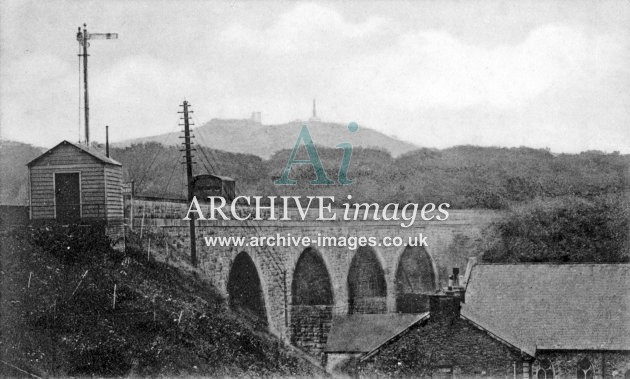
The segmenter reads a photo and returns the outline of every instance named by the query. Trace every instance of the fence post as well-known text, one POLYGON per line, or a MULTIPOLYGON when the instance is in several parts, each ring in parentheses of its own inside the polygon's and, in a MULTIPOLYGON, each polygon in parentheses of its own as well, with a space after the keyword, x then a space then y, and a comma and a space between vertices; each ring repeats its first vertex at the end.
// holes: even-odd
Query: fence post
POLYGON ((115 309, 116 303, 116 294, 117 286, 118 285, 114 284, 113 300, 113 304, 112 308, 115 309))
POLYGON ((154 295, 152 300, 153 312, 153 321, 155 324, 156 318, 156 296, 158 295, 154 295))
POLYGON ((69 299, 73 297, 84 279, 88 273, 89 270, 86 270, 80 279, 79 283, 77 285, 71 295, 69 299))
POLYGON ((143 213, 141 223, 140 240, 141 241, 142 241, 143 231, 145 215, 145 213, 146 203, 143 207, 143 213))

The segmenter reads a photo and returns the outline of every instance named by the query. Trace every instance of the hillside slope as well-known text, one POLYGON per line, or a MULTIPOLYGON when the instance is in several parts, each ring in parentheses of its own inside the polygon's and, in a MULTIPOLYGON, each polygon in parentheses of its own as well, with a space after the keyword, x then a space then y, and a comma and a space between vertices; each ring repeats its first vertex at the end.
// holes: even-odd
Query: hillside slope
MULTIPOLYGON (((274 153, 283 149, 292 149, 297 139, 302 125, 307 124, 311 135, 316 146, 333 148, 340 143, 348 142, 357 147, 370 147, 377 148, 387 151, 393 156, 397 156, 418 148, 414 145, 365 127, 360 126, 357 132, 353 133, 349 132, 346 125, 321 122, 300 122, 296 121, 284 124, 274 125, 261 125, 248 120, 234 120, 214 119, 194 129, 196 143, 215 149, 231 152, 257 155, 263 158, 268 158, 274 153)), ((157 142, 167 145, 179 145, 181 133, 169 133, 160 135, 130 140, 115 144, 115 146, 128 146, 134 143, 151 142, 157 142)))
POLYGON ((128 254, 127 258, 113 251, 97 237, 83 230, 51 229, 33 233, 21 232, 11 235, 3 232, 0 237, 2 255, 1 296, 0 377, 25 376, 29 373, 39 376, 191 376, 304 376, 323 375, 320 371, 301 356, 251 322, 227 308, 212 286, 198 278, 157 262, 147 261, 146 254, 128 254), (116 285, 116 302, 114 307, 114 285, 116 285))
POLYGON ((26 203, 29 197, 28 190, 28 170, 26 164, 44 152, 46 149, 18 142, 4 140, 0 140, 0 204, 22 205, 26 203))

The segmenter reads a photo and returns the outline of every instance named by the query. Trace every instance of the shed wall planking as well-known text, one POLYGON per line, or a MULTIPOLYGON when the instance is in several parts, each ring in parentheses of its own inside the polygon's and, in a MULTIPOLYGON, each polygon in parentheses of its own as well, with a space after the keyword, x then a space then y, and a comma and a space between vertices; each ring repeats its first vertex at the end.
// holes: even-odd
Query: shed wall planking
POLYGON ((32 219, 55 219, 55 173, 80 172, 80 185, 81 217, 87 219, 102 218, 109 221, 123 219, 122 184, 122 168, 118 165, 109 164, 70 144, 61 144, 42 155, 29 165, 31 211, 32 219))
POLYGON ((123 219, 122 181, 122 169, 118 166, 105 165, 104 168, 105 196, 107 207, 107 220, 123 219))

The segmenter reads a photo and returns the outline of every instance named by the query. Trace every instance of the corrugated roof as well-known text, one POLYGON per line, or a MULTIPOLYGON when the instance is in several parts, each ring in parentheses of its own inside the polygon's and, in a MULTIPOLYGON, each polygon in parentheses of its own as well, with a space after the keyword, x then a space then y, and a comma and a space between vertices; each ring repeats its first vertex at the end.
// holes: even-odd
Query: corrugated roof
POLYGON ((461 315, 486 330, 532 356, 539 350, 630 350, 630 264, 509 264, 505 265, 478 265, 473 268, 466 292, 466 303, 462 304, 461 315))
POLYGON ((99 151, 94 149, 89 148, 83 145, 64 140, 55 146, 36 158, 29 162, 27 166, 32 166, 35 162, 51 153, 60 146, 64 144, 68 144, 75 147, 99 160, 100 161, 107 164, 122 166, 122 164, 117 161, 113 159, 108 157, 99 151))
POLYGON ((357 314, 333 317, 331 329, 329 333, 325 352, 330 353, 369 353, 376 349, 394 337, 408 329, 415 324, 420 321, 427 318, 429 312, 421 314, 357 314))

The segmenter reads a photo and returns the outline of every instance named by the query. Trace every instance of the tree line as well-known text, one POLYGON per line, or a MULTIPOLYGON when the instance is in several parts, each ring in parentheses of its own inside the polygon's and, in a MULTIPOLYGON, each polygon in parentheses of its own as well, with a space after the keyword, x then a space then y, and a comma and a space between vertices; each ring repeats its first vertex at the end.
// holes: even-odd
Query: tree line
MULTIPOLYGON (((195 175, 209 173, 232 177, 237 182, 236 195, 296 196, 325 195, 345 200, 351 194, 353 202, 401 203, 449 203, 453 209, 494 209, 506 211, 506 216, 486 230, 478 249, 486 262, 611 262, 628 261, 630 155, 589 151, 576 154, 554 154, 545 149, 460 146, 444 149, 422 148, 394 158, 388 152, 375 148, 354 148, 348 174, 353 183, 349 185, 336 184, 314 186, 309 183, 316 176, 310 165, 294 166, 290 177, 298 181, 297 185, 275 185, 289 159, 290 150, 279 151, 266 160, 251 154, 232 153, 196 146, 194 171, 195 175)), ((186 198, 186 179, 182 153, 178 147, 151 142, 111 149, 112 157, 122 163, 125 182, 134 182, 137 194, 148 196, 186 198)), ((2 203, 17 199, 28 199, 26 163, 41 153, 40 149, 25 144, 3 142, 0 151, 2 203)), ((327 175, 332 179, 336 178, 343 153, 341 149, 317 148, 327 175)), ((298 152, 297 159, 307 159, 306 150, 298 152)))

